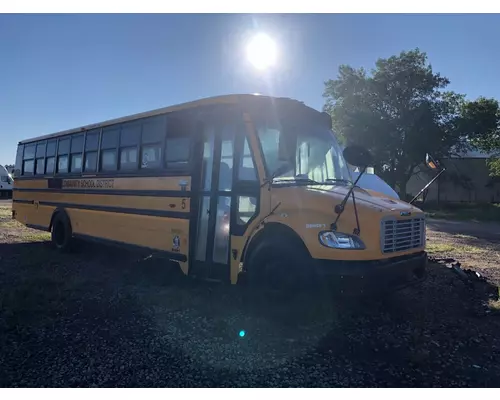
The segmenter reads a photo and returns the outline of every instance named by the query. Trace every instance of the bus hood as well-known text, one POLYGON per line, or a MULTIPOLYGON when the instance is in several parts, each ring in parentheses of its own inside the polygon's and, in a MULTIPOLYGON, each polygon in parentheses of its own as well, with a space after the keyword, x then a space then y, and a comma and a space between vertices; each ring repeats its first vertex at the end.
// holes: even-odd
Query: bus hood
MULTIPOLYGON (((336 205, 340 204, 349 191, 349 186, 330 185, 323 185, 297 186, 282 187, 274 191, 275 200, 281 202, 283 207, 305 209, 327 209, 332 210, 336 205)), ((355 188, 354 193, 358 210, 362 213, 367 212, 398 213, 402 212, 421 213, 421 210, 406 202, 389 197, 381 193, 359 188, 355 188)), ((346 202, 344 214, 353 211, 352 195, 346 202)))
MULTIPOLYGON (((379 210, 380 211, 410 211, 419 212, 422 211, 412 205, 403 201, 389 197, 381 193, 363 189, 361 188, 356 188, 353 190, 356 200, 356 204, 360 207, 366 207, 379 210)), ((307 191, 311 193, 321 193, 332 198, 338 205, 349 191, 349 187, 334 185, 327 185, 325 186, 311 186, 307 187, 307 191)), ((352 194, 347 202, 352 204, 352 194)))

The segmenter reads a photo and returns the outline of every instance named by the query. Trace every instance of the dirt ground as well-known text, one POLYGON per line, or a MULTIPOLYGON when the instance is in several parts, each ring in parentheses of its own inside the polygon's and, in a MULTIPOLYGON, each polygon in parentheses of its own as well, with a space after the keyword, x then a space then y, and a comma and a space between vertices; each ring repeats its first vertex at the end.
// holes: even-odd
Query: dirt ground
POLYGON ((478 281, 469 287, 445 265, 429 264, 429 276, 423 285, 402 291, 383 299, 354 302, 337 302, 323 293, 284 300, 239 288, 191 281, 177 275, 160 260, 139 258, 137 254, 91 245, 82 245, 75 254, 58 254, 48 245, 49 234, 25 228, 10 220, 10 204, 4 201, 0 209, 0 386, 42 387, 80 386, 123 387, 358 387, 492 387, 500 385, 500 311, 496 300, 500 283, 498 226, 429 220, 428 251, 435 257, 453 257, 486 277, 486 281, 478 281))

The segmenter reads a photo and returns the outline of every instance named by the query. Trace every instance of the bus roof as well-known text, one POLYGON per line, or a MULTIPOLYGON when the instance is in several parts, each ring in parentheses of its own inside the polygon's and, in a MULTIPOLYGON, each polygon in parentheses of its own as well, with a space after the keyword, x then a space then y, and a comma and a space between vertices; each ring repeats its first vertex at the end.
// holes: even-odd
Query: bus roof
POLYGON ((289 102, 301 105, 312 110, 317 111, 307 106, 302 102, 290 98, 266 96, 257 94, 232 94, 228 95, 223 95, 205 98, 193 101, 140 113, 130 115, 97 123, 86 125, 80 127, 45 135, 19 141, 19 145, 58 137, 64 135, 87 131, 88 130, 131 121, 138 119, 164 114, 176 111, 217 104, 235 104, 249 102, 257 103, 267 101, 289 102))

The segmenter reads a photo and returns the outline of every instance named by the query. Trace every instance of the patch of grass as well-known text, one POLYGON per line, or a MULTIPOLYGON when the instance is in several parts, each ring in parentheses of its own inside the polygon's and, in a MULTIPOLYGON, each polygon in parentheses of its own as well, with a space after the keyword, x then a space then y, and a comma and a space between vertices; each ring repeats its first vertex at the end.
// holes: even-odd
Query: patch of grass
POLYGON ((0 206, 0 221, 4 221, 11 220, 11 208, 9 207, 4 206, 0 206))
POLYGON ((454 250, 454 246, 448 244, 436 243, 427 243, 426 248, 426 250, 430 253, 448 253, 453 251, 454 250))
POLYGON ((11 215, 11 207, 9 206, 0 206, 0 216, 1 218, 6 217, 10 217, 11 215))
POLYGON ((475 246, 469 245, 455 245, 455 249, 458 253, 469 254, 479 254, 484 253, 488 250, 475 246))
POLYGON ((18 226, 18 223, 14 220, 8 220, 1 218, 0 219, 0 228, 4 228, 5 229, 10 228, 14 228, 18 226))
POLYGON ((19 222, 12 219, 11 214, 11 206, 0 206, 0 229, 5 230, 10 230, 15 231, 15 235, 25 241, 30 242, 38 242, 50 240, 50 233, 48 232, 40 231, 28 228, 23 225, 19 222))
POLYGON ((5 229, 12 228, 16 227, 16 221, 11 219, 11 208, 9 207, 4 206, 0 206, 0 229, 5 229))
POLYGON ((481 204, 467 203, 465 204, 446 204, 439 207, 430 205, 428 206, 423 205, 421 208, 425 211, 427 216, 431 218, 451 220, 472 221, 500 221, 500 203, 481 204))
POLYGON ((478 254, 483 253, 487 250, 474 246, 470 245, 456 244, 450 245, 452 244, 434 243, 427 243, 426 250, 430 253, 446 253, 469 254, 478 254))
POLYGON ((461 234, 454 234, 453 237, 455 238, 471 240, 472 238, 472 240, 477 239, 473 236, 461 234))
MULTIPOLYGON (((500 300, 490 300, 488 304, 489 309, 493 312, 496 313, 500 314, 500 300)), ((499 290, 499 295, 500 293, 500 288, 499 290)))
POLYGON ((38 242, 47 241, 51 240, 51 236, 49 232, 37 231, 31 232, 30 230, 30 232, 23 235, 22 237, 27 241, 34 242, 38 242))

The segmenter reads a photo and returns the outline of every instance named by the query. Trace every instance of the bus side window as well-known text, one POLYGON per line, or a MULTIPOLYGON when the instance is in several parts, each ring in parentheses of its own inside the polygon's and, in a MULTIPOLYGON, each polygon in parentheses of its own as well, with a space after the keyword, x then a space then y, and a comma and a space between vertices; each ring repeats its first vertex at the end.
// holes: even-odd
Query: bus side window
POLYGON ((85 142, 85 148, 83 168, 84 172, 97 172, 97 158, 99 142, 99 130, 94 130, 92 131, 88 131, 85 142))
POLYGON ((166 127, 165 121, 165 117, 155 117, 146 119, 142 127, 140 161, 140 169, 157 169, 161 167, 162 163, 162 150, 166 127))
POLYGON ((46 141, 42 141, 37 143, 36 152, 35 173, 37 175, 44 175, 45 173, 45 160, 46 146, 47 142, 46 141))
POLYGON ((176 168, 183 167, 189 164, 191 153, 191 134, 189 121, 186 115, 182 115, 178 116, 169 117, 167 121, 166 149, 165 158, 165 166, 168 168, 176 168))
POLYGON ((23 163, 23 157, 24 149, 25 145, 19 144, 17 149, 16 156, 15 165, 14 176, 18 176, 22 175, 23 163))
POLYGON ((57 140, 55 139, 53 140, 49 140, 47 143, 46 149, 45 168, 45 174, 50 174, 51 176, 54 172, 55 168, 55 158, 56 154, 57 140))
POLYGON ((112 126, 108 128, 103 130, 101 141, 100 166, 100 171, 116 171, 117 167, 117 152, 118 138, 119 128, 115 126, 112 126))
POLYGON ((141 125, 136 123, 129 124, 123 125, 120 134, 119 168, 121 170, 133 170, 138 168, 138 147, 140 139, 141 129, 141 125))
POLYGON ((75 173, 80 173, 82 170, 83 152, 84 138, 84 134, 72 135, 71 145, 70 158, 70 172, 75 173))
POLYGON ((23 165, 23 169, 22 174, 25 175, 33 175, 34 171, 35 159, 36 144, 29 144, 24 147, 23 165))
POLYGON ((67 173, 69 169, 68 160, 70 149, 70 138, 68 137, 63 139, 59 139, 58 149, 57 154, 58 152, 57 163, 57 168, 56 173, 60 174, 67 173))
POLYGON ((167 167, 175 165, 184 165, 189 163, 190 153, 190 144, 191 142, 189 137, 178 137, 168 138, 167 136, 166 143, 166 159, 167 167))

